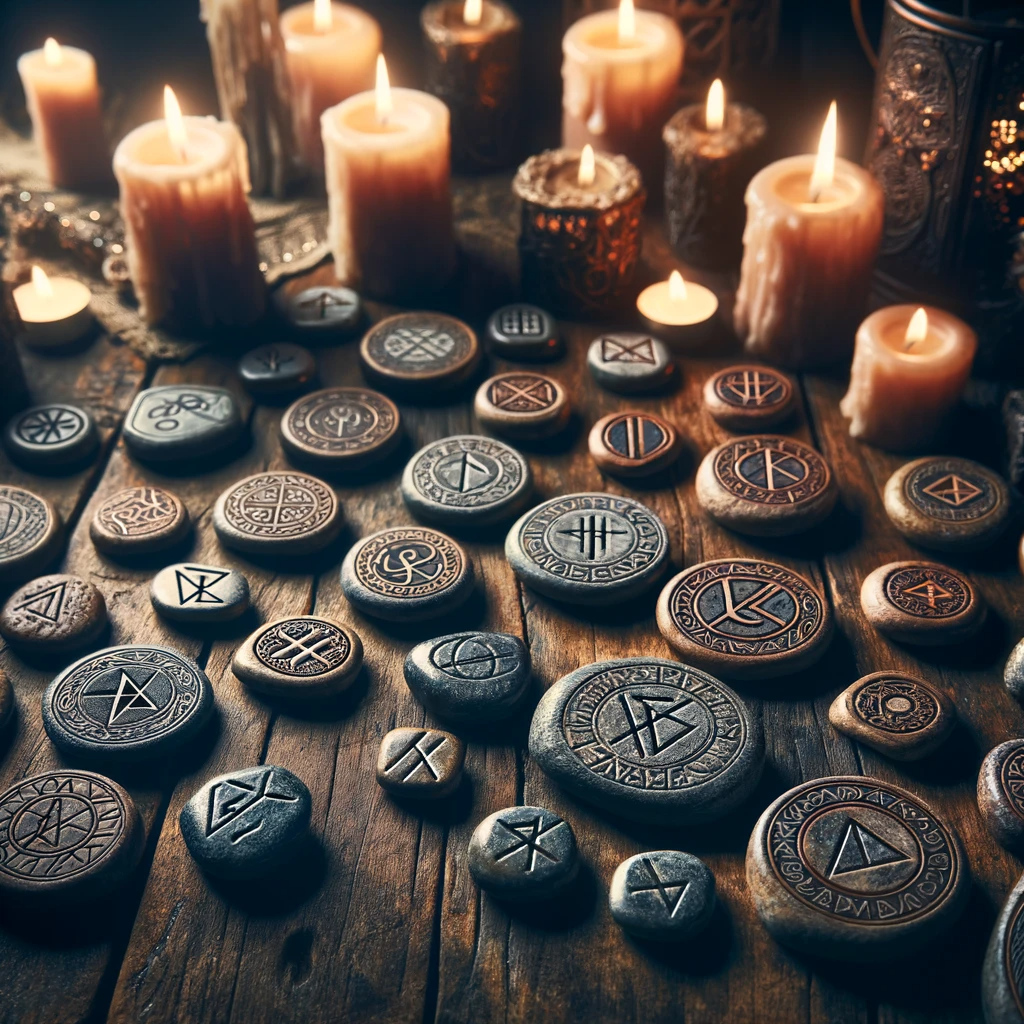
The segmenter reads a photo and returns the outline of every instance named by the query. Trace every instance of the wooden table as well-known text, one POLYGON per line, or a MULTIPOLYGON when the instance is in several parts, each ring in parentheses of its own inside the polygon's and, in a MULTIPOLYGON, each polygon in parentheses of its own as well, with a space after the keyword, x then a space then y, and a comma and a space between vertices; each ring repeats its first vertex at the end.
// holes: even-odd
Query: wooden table
MULTIPOLYGON (((700 455, 727 436, 701 409, 701 388, 709 373, 731 360, 681 360, 682 385, 667 396, 634 400, 679 424, 689 446, 668 489, 636 489, 601 477, 586 452, 586 430, 597 417, 626 403, 595 386, 584 367, 585 346, 598 327, 565 324, 569 355, 549 369, 567 387, 579 415, 567 439, 527 450, 541 497, 592 488, 634 494, 654 508, 669 526, 675 567, 735 553, 781 560, 814 579, 833 603, 839 628, 827 657, 811 670, 779 681, 739 688, 765 726, 769 765, 757 794, 725 821, 689 830, 615 824, 557 789, 524 753, 528 717, 499 732, 469 738, 466 786, 448 807, 424 810, 389 799, 373 780, 378 741, 390 727, 430 722, 401 678, 405 652, 420 639, 470 625, 517 633, 530 643, 538 690, 581 664, 624 655, 671 655, 654 624, 655 592, 627 607, 593 614, 557 608, 517 584, 502 554, 501 531, 467 541, 484 586, 455 621, 396 629, 361 617, 341 597, 337 565, 350 538, 410 518, 398 494, 401 457, 381 475, 336 482, 350 531, 337 549, 294 572, 273 571, 220 549, 209 522, 214 499, 231 481, 261 469, 286 467, 277 428, 282 409, 252 404, 241 391, 231 355, 206 354, 184 365, 148 366, 116 340, 101 336, 86 352, 63 357, 24 354, 35 398, 80 402, 97 415, 105 441, 93 468, 66 478, 40 477, 0 462, 0 481, 22 484, 54 500, 71 529, 64 569, 94 582, 107 597, 115 643, 164 642, 198 659, 214 683, 219 714, 217 733, 187 755, 122 779, 138 802, 149 836, 142 870, 121 895, 87 914, 52 914, 31 922, 4 920, 0 934, 0 1020, 6 1024, 113 1021, 158 1024, 296 1022, 687 1021, 980 1021, 980 962, 995 913, 1020 872, 1018 861, 998 848, 982 825, 973 797, 978 763, 992 745, 1024 732, 1024 718, 1000 683, 1005 654, 1024 631, 1024 585, 1015 566, 1012 537, 990 553, 951 563, 968 570, 996 612, 980 638, 963 649, 917 652, 889 643, 866 624, 858 604, 860 580, 881 563, 916 555, 887 521, 879 494, 899 460, 850 441, 837 408, 844 380, 804 376, 800 412, 788 430, 819 448, 836 469, 842 506, 821 529, 786 541, 760 544, 730 533, 700 514, 692 476, 700 455), (976 880, 967 914, 944 942, 907 961, 863 967, 818 962, 786 953, 763 930, 746 891, 743 854, 753 822, 775 795, 801 780, 842 773, 870 774, 901 784, 941 811, 963 836, 976 880), (365 641, 367 670, 352 692, 315 714, 251 697, 229 671, 233 651, 253 623, 206 637, 179 631, 155 617, 147 592, 152 569, 130 569, 97 555, 87 534, 95 505, 118 488, 143 482, 165 483, 184 498, 198 527, 190 558, 242 568, 261 619, 317 611, 351 624, 365 641), (285 765, 309 784, 320 855, 269 884, 219 884, 202 876, 185 850, 177 825, 181 805, 207 777, 258 761, 285 765), (571 821, 587 869, 578 899, 568 912, 509 912, 479 892, 467 872, 466 849, 474 824, 495 809, 519 802, 545 805, 571 821), (253 435, 249 451, 228 465, 169 478, 131 461, 117 435, 124 414, 139 388, 182 381, 224 384, 243 396, 253 435), (828 724, 827 709, 835 694, 859 676, 885 667, 916 671, 952 692, 963 724, 940 753, 917 765, 898 765, 838 734, 828 724), (716 876, 722 907, 706 938, 678 949, 642 944, 624 937, 607 912, 607 887, 617 863, 640 850, 667 847, 688 850, 706 859, 716 876)), ((491 304, 507 296, 515 230, 504 180, 459 190, 460 234, 467 258, 460 287, 441 299, 480 326, 491 304)), ((41 727, 40 697, 51 676, 3 650, 0 662, 15 682, 19 718, 0 755, 0 787, 63 763, 41 727)), ((470 390, 452 405, 400 408, 413 445, 475 429, 470 390)), ((356 343, 318 351, 324 384, 360 383, 356 343)), ((662 274, 670 260, 664 240, 651 228, 646 272, 662 274)), ((311 276, 329 281, 330 266, 311 276)))

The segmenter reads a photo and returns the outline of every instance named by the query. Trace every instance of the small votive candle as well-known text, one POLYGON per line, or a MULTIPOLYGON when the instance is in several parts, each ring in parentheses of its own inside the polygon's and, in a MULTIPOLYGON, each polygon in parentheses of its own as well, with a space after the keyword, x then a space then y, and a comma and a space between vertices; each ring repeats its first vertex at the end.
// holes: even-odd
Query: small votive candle
POLYGON ((637 298, 637 309, 644 326, 663 341, 682 350, 698 350, 711 334, 719 303, 716 295, 709 289, 695 282, 685 281, 679 271, 674 270, 667 281, 655 283, 644 289, 637 298))
POLYGON ((879 309, 867 317, 858 329, 848 391, 840 403, 840 412, 850 420, 850 435, 888 451, 909 453, 926 449, 941 433, 963 393, 977 347, 977 335, 966 323, 949 313, 936 308, 899 305, 879 309))
POLYGON ((79 281, 65 277, 50 277, 38 266, 32 266, 31 280, 13 289, 13 298, 23 329, 23 339, 29 344, 39 348, 54 347, 70 344, 85 335, 93 324, 90 289, 79 281))

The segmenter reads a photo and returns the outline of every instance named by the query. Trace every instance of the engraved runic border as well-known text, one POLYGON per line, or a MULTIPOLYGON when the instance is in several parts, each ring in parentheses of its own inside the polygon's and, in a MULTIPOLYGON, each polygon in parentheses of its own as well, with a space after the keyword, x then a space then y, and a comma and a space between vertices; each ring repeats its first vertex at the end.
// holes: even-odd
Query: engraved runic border
POLYGON ((314 532, 327 522, 336 506, 337 500, 332 490, 315 478, 300 474, 268 473, 240 481, 228 494, 224 506, 225 517, 234 529, 250 535, 270 537, 287 537, 314 532), (283 487, 290 486, 308 491, 316 504, 312 515, 299 522, 288 525, 276 524, 271 526, 251 521, 243 509, 243 502, 253 493, 263 487, 283 487))
POLYGON ((0 533, 0 558, 13 556, 29 549, 36 540, 46 531, 50 516, 44 503, 31 493, 15 487, 0 487, 0 506, 7 504, 20 510, 20 518, 13 531, 9 532, 9 525, 6 521, 0 525, 4 531, 0 533))
POLYGON ((119 537, 148 535, 163 528, 168 520, 176 520, 179 516, 178 508, 167 492, 155 487, 135 487, 116 493, 101 506, 97 514, 100 523, 112 534, 119 537), (127 532, 122 528, 122 524, 114 517, 114 513, 130 507, 133 503, 144 502, 147 496, 151 496, 152 505, 147 506, 154 514, 148 518, 131 523, 127 532))
POLYGON ((903 489, 906 499, 919 511, 930 519, 953 523, 974 522, 985 518, 997 510, 1000 505, 998 490, 984 473, 955 460, 930 460, 912 470, 905 479, 903 489), (949 506, 925 493, 924 488, 946 474, 958 475, 981 490, 982 494, 976 502, 972 501, 961 507, 949 506))
POLYGON ((792 506, 818 497, 827 487, 831 478, 831 471, 822 456, 812 448, 788 438, 772 437, 768 438, 747 438, 725 444, 714 459, 714 474, 719 483, 733 496, 755 504, 792 506), (738 474, 736 467, 740 460, 768 448, 802 460, 807 466, 807 474, 799 484, 787 488, 770 490, 751 483, 738 474))
POLYGON ((765 369, 758 369, 764 377, 778 386, 771 392, 771 400, 766 402, 744 402, 736 400, 736 395, 726 387, 731 381, 750 371, 724 371, 715 378, 715 392, 722 401, 737 408, 748 409, 769 409, 788 400, 792 387, 786 379, 765 369))
POLYGON ((364 337, 361 347, 362 357, 380 372, 389 377, 424 379, 437 376, 445 376, 470 359, 476 347, 475 337, 466 326, 456 319, 447 317, 426 317, 419 315, 399 314, 381 321, 364 337), (428 329, 449 334, 456 343, 444 358, 436 358, 422 364, 400 364, 384 349, 385 341, 392 332, 402 328, 421 330, 428 329))
POLYGON ((408 527, 384 531, 369 538, 360 549, 355 560, 354 571, 358 580, 370 590, 385 596, 398 598, 409 597, 421 598, 444 591, 454 584, 461 575, 464 567, 463 556, 453 542, 443 535, 425 528, 408 527), (383 549, 414 543, 424 543, 435 547, 444 562, 444 568, 437 578, 425 584, 404 586, 381 580, 373 570, 373 563, 383 549))
POLYGON ((1018 747, 1005 759, 1000 767, 1000 785, 1010 807, 1019 818, 1024 819, 1024 747, 1018 747))
POLYGON ((396 428, 399 416, 397 408, 385 397, 367 389, 337 389, 311 396, 292 407, 286 414, 285 429, 293 435, 298 442, 305 446, 326 452, 359 451, 372 448, 392 434, 396 428), (360 403, 372 408, 379 419, 372 429, 363 434, 349 438, 330 438, 314 433, 307 425, 311 416, 326 405, 340 404, 345 402, 360 403))
POLYGON ((774 875, 791 896, 818 913, 866 927, 880 927, 908 922, 934 912, 952 892, 961 869, 956 846, 944 825, 908 795, 881 785, 859 784, 852 779, 848 781, 810 784, 785 800, 773 815, 764 833, 764 852, 774 875), (818 876, 800 856, 803 838, 811 822, 823 813, 834 811, 856 812, 858 807, 885 812, 907 829, 919 846, 919 870, 896 891, 875 895, 848 892, 818 876), (911 906, 903 900, 909 894, 918 905, 908 913, 898 914, 897 906, 911 906), (879 914, 879 904, 885 904, 886 914, 879 914), (932 892, 921 891, 927 885, 932 892))
POLYGON ((971 592, 959 578, 946 571, 910 567, 894 570, 884 581, 884 592, 887 598, 895 607, 908 614, 922 618, 949 618, 960 614, 968 608, 972 602, 971 592), (947 610, 929 607, 924 600, 906 596, 906 589, 933 581, 960 599, 947 610))
POLYGON ((524 466, 520 458, 511 448, 497 441, 460 438, 439 441, 427 447, 417 458, 412 470, 412 477, 418 493, 435 503, 460 507, 483 507, 499 502, 514 492, 523 480, 524 466), (436 479, 434 471, 439 462, 448 456, 461 452, 479 453, 494 460, 501 467, 502 473, 484 488, 471 493, 454 491, 444 486, 436 479))

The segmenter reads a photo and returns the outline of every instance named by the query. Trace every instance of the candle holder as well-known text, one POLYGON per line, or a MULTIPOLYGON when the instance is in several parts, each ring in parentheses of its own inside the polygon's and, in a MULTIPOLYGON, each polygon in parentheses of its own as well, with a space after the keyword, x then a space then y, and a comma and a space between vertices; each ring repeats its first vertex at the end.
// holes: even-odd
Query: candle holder
POLYGON ((529 299, 566 316, 584 316, 605 312, 617 306, 628 294, 641 249, 641 217, 646 197, 639 170, 623 156, 596 155, 597 167, 614 182, 610 187, 595 192, 566 181, 565 170, 570 167, 574 175, 581 157, 578 150, 558 149, 532 156, 519 168, 511 188, 522 204, 519 246, 522 290, 529 299))
POLYGON ((441 0, 426 6, 420 15, 426 44, 426 90, 443 101, 449 107, 453 165, 458 171, 477 171, 505 167, 512 161, 517 141, 521 103, 521 59, 522 25, 515 12, 499 0, 483 0, 481 22, 477 25, 467 25, 464 20, 462 0, 441 0))

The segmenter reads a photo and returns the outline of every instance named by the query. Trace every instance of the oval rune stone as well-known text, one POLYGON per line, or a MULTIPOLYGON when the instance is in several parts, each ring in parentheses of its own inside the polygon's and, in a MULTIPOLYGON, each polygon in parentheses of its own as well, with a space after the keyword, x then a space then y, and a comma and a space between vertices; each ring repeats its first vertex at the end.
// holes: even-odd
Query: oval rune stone
POLYGON ((982 971, 982 1003, 986 1024, 1020 1024, 1024 1019, 1024 876, 1011 892, 998 917, 987 948, 982 971))
POLYGON ((602 335, 592 342, 587 352, 587 365, 596 382, 606 389, 620 393, 634 393, 658 391, 666 387, 675 375, 675 364, 668 348, 660 340, 645 334, 623 332, 602 335))
POLYGON ((692 566, 670 580, 663 589, 657 604, 657 623, 665 639, 689 663, 732 678, 748 680, 771 678, 807 667, 823 655, 832 637, 832 615, 828 603, 807 578, 781 565, 758 559, 720 559, 692 566))
POLYGON ((11 486, 0 486, 0 581, 15 581, 35 575, 56 558, 63 536, 63 526, 58 512, 48 500, 22 488, 11 486))
POLYGON ((438 716, 454 721, 485 722, 507 718, 520 708, 527 693, 531 677, 531 660, 527 648, 519 638, 509 634, 471 631, 446 635, 425 641, 412 648, 405 661, 404 676, 410 689, 424 706, 438 716))
POLYGON ((536 591, 558 600, 587 605, 613 604, 643 592, 659 578, 667 562, 669 550, 667 530, 657 514, 633 499, 604 493, 580 493, 551 499, 526 512, 511 528, 505 542, 505 555, 517 576, 536 591))
POLYGON ((387 791, 396 795, 424 799, 438 799, 449 795, 457 789, 461 781, 465 755, 465 744, 457 737, 443 730, 406 727, 390 730, 381 741, 376 767, 376 777, 379 785, 387 791))
POLYGON ((588 440, 589 452, 599 468, 609 473, 627 478, 645 476, 662 471, 675 461, 681 449, 681 440, 677 431, 669 422, 651 413, 630 410, 604 416, 595 423, 590 432, 588 440))
POLYGON ((792 380, 785 374, 775 369, 755 364, 733 366, 719 371, 708 378, 704 386, 703 397, 705 407, 715 420, 728 429, 739 431, 756 431, 772 427, 788 418, 794 410, 796 393, 792 380))
POLYGON ((1009 488, 1000 477, 982 465, 967 459, 927 457, 908 463, 895 472, 886 483, 883 498, 886 511, 896 528, 910 541, 923 547, 947 551, 975 551, 990 545, 1002 532, 1009 520, 1012 509, 1009 488))
POLYGON ((161 756, 187 743, 201 731, 213 712, 213 691, 206 674, 184 655, 165 647, 136 645, 107 648, 82 658, 61 672, 45 690, 42 707, 43 724, 52 742, 67 753, 87 758, 128 761, 161 756))
POLYGON ((1004 683, 1009 693, 1019 702, 1024 702, 1024 639, 1016 644, 1007 660, 1004 670, 1004 683))
POLYGON ((969 866, 956 832, 915 796, 882 780, 854 776, 825 778, 803 783, 783 794, 762 814, 751 836, 746 857, 747 882, 757 911, 768 930, 781 942, 814 955, 839 959, 884 960, 912 952, 951 925, 962 911, 970 889, 969 866))
POLYGON ((171 620, 194 624, 222 622, 238 618, 248 609, 250 601, 249 585, 245 576, 237 570, 199 563, 179 563, 163 568, 152 580, 150 590, 152 604, 158 613, 171 620))
POLYGON ((293 460, 315 465, 325 470, 358 468, 386 457, 398 444, 402 437, 399 409, 385 396, 368 388, 346 387, 319 390, 298 400, 287 409, 281 420, 281 435, 284 448, 293 460))
POLYGON ((90 536, 96 548, 106 554, 116 556, 154 553, 172 547, 183 540, 190 527, 190 519, 186 507, 176 495, 160 487, 140 486, 122 489, 105 500, 97 507, 90 525, 90 536))
POLYGON ((895 759, 908 761, 917 760, 934 752, 948 738, 956 723, 956 709, 945 693, 920 679, 890 671, 882 671, 862 677, 838 695, 829 710, 829 720, 837 730, 895 759))
POLYGON ((554 318, 540 307, 524 303, 517 303, 499 308, 492 314, 487 323, 486 335, 490 351, 500 358, 512 360, 550 360, 559 357, 563 351, 563 344, 554 318))
POLYGON ((244 354, 238 363, 238 373, 245 387, 251 394, 270 396, 285 394, 303 389, 316 374, 316 362, 312 354, 301 346, 285 343, 262 345, 244 354))
POLYGON ((218 499, 213 512, 213 525, 219 539, 225 546, 243 552, 274 554, 306 554, 321 550, 338 537, 342 524, 340 505, 332 488, 317 478, 299 472, 265 472, 242 479, 224 491, 218 499))
POLYGON ((977 799, 979 808, 989 830, 995 839, 1005 848, 1019 853, 1024 851, 1024 739, 1012 739, 998 745, 987 754, 981 765, 977 785, 977 799))
POLYGON ((285 865, 300 853, 308 837, 312 806, 311 796, 305 784, 289 770, 272 764, 236 770, 213 778, 200 788, 182 809, 179 818, 181 833, 189 852, 200 867, 212 875, 241 879, 261 877, 285 865))
POLYGON ((296 294, 282 297, 281 302, 285 316, 294 330, 302 334, 309 344, 320 338, 326 343, 338 336, 352 335, 363 321, 363 310, 361 298, 354 290, 340 286, 314 286, 302 290, 296 294))
POLYGON ((144 461, 164 462, 211 456, 231 447, 242 435, 244 426, 239 407, 232 392, 224 388, 193 384, 157 386, 140 391, 126 415, 123 433, 125 444, 134 456, 144 461))
POLYGON ((445 614, 460 606, 472 592, 474 577, 472 564, 461 547, 445 534, 423 527, 397 527, 376 532, 357 542, 346 555, 341 568, 341 586, 348 600, 363 612, 386 620, 403 621, 421 620, 445 614))
POLYGON ((706 512, 727 527, 756 536, 782 536, 808 529, 826 518, 835 504, 838 492, 829 466, 820 454, 805 444, 788 437, 756 435, 725 442, 710 451, 701 462, 696 478, 697 497, 706 512))
POLYGON ((144 841, 144 832, 139 814, 129 794, 112 780, 91 772, 76 770, 56 770, 19 781, 0 796, 0 893, 4 898, 37 905, 67 904, 94 899, 116 888, 130 876, 140 860, 144 841))
POLYGON ((644 657, 600 662, 577 669, 549 687, 537 705, 529 733, 529 753, 547 775, 577 795, 609 811, 634 820, 680 824, 717 818, 744 800, 759 782, 764 760, 764 745, 760 725, 735 693, 711 675, 675 661, 644 657))
POLYGON ((501 441, 477 435, 460 435, 445 438, 427 445, 414 454, 407 464, 402 476, 401 487, 403 499, 415 515, 426 520, 453 525, 470 523, 481 525, 507 520, 520 511, 531 495, 533 482, 529 465, 521 453, 501 441))
POLYGON ((61 654, 86 648, 95 643, 107 627, 108 617, 104 596, 94 585, 75 576, 63 574, 53 574, 32 580, 14 592, 0 611, 0 634, 14 646, 43 653, 61 654))
POLYGON ((53 403, 27 409, 11 418, 4 429, 3 444, 11 459, 30 469, 55 470, 79 465, 93 455, 99 444, 99 438, 93 418, 86 410, 72 405, 53 403))
POLYGON ((481 423, 493 430, 511 438, 536 439, 552 436, 564 428, 571 416, 571 407, 564 389, 560 383, 552 378, 538 373, 520 371, 500 374, 485 381, 476 392, 474 410, 481 423))

